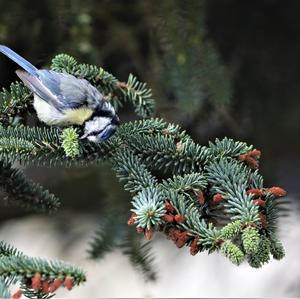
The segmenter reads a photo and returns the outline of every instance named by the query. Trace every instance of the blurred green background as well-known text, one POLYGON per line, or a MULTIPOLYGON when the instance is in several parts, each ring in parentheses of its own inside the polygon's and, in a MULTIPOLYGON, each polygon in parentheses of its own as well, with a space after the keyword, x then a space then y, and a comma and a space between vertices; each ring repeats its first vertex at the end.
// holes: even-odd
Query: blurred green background
MULTIPOLYGON (((74 0, 28 0, 10 1, 0 0, 0 43, 9 46, 39 67, 46 67, 55 55, 63 52, 74 56, 81 62, 102 66, 121 80, 126 80, 130 72, 137 75, 140 80, 148 83, 157 102, 157 114, 169 121, 180 124, 198 141, 203 144, 214 138, 227 136, 250 143, 262 150, 261 171, 265 178, 265 185, 281 185, 297 198, 299 194, 300 144, 300 86, 299 81, 300 59, 300 42, 299 1, 262 0, 252 1, 226 0, 211 0, 207 1, 193 0, 180 1, 172 0, 149 1, 127 0, 88 0, 84 1, 74 0)), ((116 180, 109 167, 104 166, 99 169, 26 169, 28 176, 43 184, 62 199, 62 211, 88 211, 95 214, 114 208, 128 215, 129 197, 116 180)), ((17 66, 5 57, 0 55, 0 86, 8 88, 11 82, 17 80, 15 73, 17 66)), ((0 218, 4 219, 24 215, 24 210, 5 206, 1 203, 0 218)), ((120 112, 122 121, 132 120, 135 116, 130 108, 124 107, 120 112)))

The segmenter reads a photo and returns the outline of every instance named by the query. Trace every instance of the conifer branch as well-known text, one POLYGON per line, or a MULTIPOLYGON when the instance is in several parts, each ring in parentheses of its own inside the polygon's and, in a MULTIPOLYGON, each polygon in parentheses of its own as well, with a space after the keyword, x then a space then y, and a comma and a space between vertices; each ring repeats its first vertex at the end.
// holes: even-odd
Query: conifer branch
POLYGON ((27 87, 24 86, 22 82, 11 83, 10 90, 3 89, 0 93, 0 123, 3 125, 7 125, 12 123, 13 119, 16 115, 20 116, 27 112, 29 106, 30 106, 32 94, 27 87))
POLYGON ((96 231, 95 235, 90 243, 90 247, 88 251, 90 259, 101 259, 107 253, 115 249, 121 250, 123 254, 129 257, 131 263, 144 275, 147 280, 155 280, 157 275, 153 267, 154 258, 151 249, 151 242, 143 243, 140 237, 133 232, 128 227, 124 226, 125 218, 113 212, 109 214, 109 215, 102 224, 100 228, 96 231))
POLYGON ((29 180, 27 180, 23 173, 19 170, 15 169, 9 164, 0 161, 0 187, 6 194, 5 200, 18 204, 26 208, 49 213, 55 211, 60 205, 59 199, 57 198, 47 190, 44 190, 42 186, 29 180))
POLYGON ((0 246, 0 269, 1 277, 7 279, 5 280, 10 282, 6 285, 15 284, 18 280, 21 284, 23 289, 23 294, 31 298, 50 298, 60 286, 66 287, 70 290, 76 285, 78 285, 86 280, 85 275, 82 270, 72 265, 59 261, 49 261, 39 258, 32 258, 23 254, 13 247, 1 241, 0 246))
POLYGON ((134 267, 141 271, 145 278, 150 281, 155 281, 157 278, 157 274, 153 268, 154 258, 153 254, 151 250, 151 242, 142 243, 140 239, 129 233, 121 245, 122 251, 126 256, 128 256, 130 261, 134 267))
MULTIPOLYGON (((3 100, 0 110, 2 125, 0 129, 0 157, 1 165, 0 182, 7 193, 17 201, 48 210, 58 205, 57 198, 37 184, 27 181, 22 173, 10 167, 15 162, 44 166, 70 165, 84 166, 101 163, 110 163, 120 181, 124 183, 124 188, 132 194, 132 209, 128 224, 136 227, 137 232, 144 235, 148 241, 156 231, 164 233, 179 248, 188 246, 192 256, 201 251, 220 251, 234 263, 238 265, 245 260, 253 267, 260 267, 269 260, 271 254, 276 259, 281 259, 284 255, 283 246, 276 238, 279 199, 287 194, 280 187, 264 188, 263 179, 258 170, 261 152, 245 143, 226 138, 209 143, 205 146, 197 144, 186 132, 176 125, 167 123, 161 119, 151 118, 122 124, 114 135, 105 142, 98 145, 79 138, 81 130, 69 127, 62 132, 56 128, 44 127, 10 126, 11 119, 23 113, 30 104, 32 94, 22 85, 17 83, 12 85, 10 91, 3 91, 0 96, 3 100)), ((61 284, 69 288, 85 280, 83 272, 79 269, 61 262, 49 262, 41 259, 28 257, 1 242, 0 247, 0 277, 17 278, 22 281, 25 295, 38 298, 49 298, 61 284)), ((132 103, 137 114, 142 117, 151 116, 155 109, 150 89, 131 75, 126 83, 118 81, 113 75, 98 67, 79 63, 71 56, 60 54, 53 59, 51 68, 56 71, 67 72, 90 81, 109 100, 116 106, 128 102, 132 103)), ((136 239, 126 238, 126 230, 119 229, 120 223, 113 216, 96 235, 91 245, 90 255, 94 258, 99 258, 114 247, 126 246, 122 250, 130 257, 131 261, 142 269, 150 279, 154 277, 150 266, 152 258, 147 245, 136 244, 136 239)), ((5 284, 2 288, 5 294, 5 284)))
POLYGON ((108 217, 104 221, 95 233, 93 238, 89 245, 88 254, 91 259, 101 259, 104 255, 120 245, 125 235, 125 229, 127 228, 123 226, 126 219, 117 215, 114 213, 110 213, 108 217))

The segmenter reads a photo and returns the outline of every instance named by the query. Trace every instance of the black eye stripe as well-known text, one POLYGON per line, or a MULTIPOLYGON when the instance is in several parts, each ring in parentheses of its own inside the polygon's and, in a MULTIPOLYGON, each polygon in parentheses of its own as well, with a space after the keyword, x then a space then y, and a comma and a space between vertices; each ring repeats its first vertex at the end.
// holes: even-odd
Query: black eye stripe
POLYGON ((93 114, 93 116, 105 117, 112 118, 113 116, 113 115, 110 111, 106 110, 96 110, 93 114))

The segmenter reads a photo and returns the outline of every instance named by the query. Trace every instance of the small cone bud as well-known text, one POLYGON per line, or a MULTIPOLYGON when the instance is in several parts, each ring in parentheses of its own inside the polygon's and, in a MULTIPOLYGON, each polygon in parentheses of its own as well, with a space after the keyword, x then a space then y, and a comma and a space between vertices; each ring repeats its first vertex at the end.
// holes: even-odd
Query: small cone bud
POLYGON ((221 202, 224 198, 221 194, 218 193, 214 195, 213 198, 213 203, 217 204, 217 203, 221 202))
POLYGON ((174 228, 172 228, 168 230, 167 234, 167 238, 173 240, 171 241, 176 241, 178 238, 178 234, 179 236, 180 231, 174 228))
POLYGON ((265 228, 266 228, 268 224, 267 221, 266 215, 265 215, 261 212, 258 213, 259 217, 259 218, 261 222, 262 227, 265 228))
POLYGON ((196 193, 197 198, 198 202, 202 205, 206 202, 205 201, 204 195, 202 191, 200 191, 196 193))
POLYGON ((252 200, 253 204, 258 206, 265 207, 266 203, 265 201, 260 198, 258 199, 256 199, 252 200))
POLYGON ((182 231, 184 232, 180 232, 178 235, 178 239, 175 242, 176 246, 179 248, 183 247, 189 238, 188 233, 186 231, 182 231))
POLYGON ((257 159, 258 158, 260 157, 260 151, 258 150, 254 150, 244 154, 242 154, 238 156, 238 160, 243 161, 251 168, 253 169, 257 169, 259 165, 257 159))
POLYGON ((66 276, 65 280, 64 281, 64 286, 69 290, 71 290, 73 287, 73 278, 70 276, 66 276))
POLYGON ((252 188, 252 189, 247 190, 247 194, 253 194, 255 198, 256 196, 258 197, 262 195, 263 193, 264 192, 260 189, 256 188, 252 188))
POLYGON ((153 232, 154 234, 153 228, 149 228, 151 229, 145 229, 144 235, 147 241, 148 239, 148 241, 152 238, 153 232))
POLYGON ((275 196, 278 197, 283 197, 287 195, 287 192, 283 189, 279 187, 271 187, 273 188, 269 188, 268 191, 269 192, 275 196))
POLYGON ((247 154, 250 156, 256 159, 260 157, 261 155, 261 151, 256 149, 251 151, 247 154))
POLYGON ((166 222, 170 222, 168 223, 173 222, 174 222, 174 216, 172 215, 166 214, 162 216, 161 219, 166 222))
POLYGON ((176 214, 174 217, 175 221, 178 223, 184 223, 185 222, 185 218, 181 215, 180 214, 176 214))
POLYGON ((184 148, 184 143, 183 145, 182 141, 180 141, 176 143, 176 152, 178 153, 182 152, 184 148))
POLYGON ((253 169, 257 169, 259 165, 257 160, 250 156, 247 156, 245 160, 245 161, 248 165, 249 167, 253 169))
POLYGON ((43 281, 42 286, 43 291, 44 293, 48 293, 49 291, 49 284, 47 280, 45 281, 43 281))
POLYGON ((33 277, 32 278, 32 282, 31 280, 32 284, 31 287, 36 291, 38 291, 41 287, 41 274, 38 272, 37 271, 33 277))
POLYGON ((198 243, 199 239, 197 236, 192 242, 190 248, 190 253, 192 256, 196 255, 199 251, 200 249, 198 243))
POLYGON ((128 226, 131 226, 135 224, 135 220, 136 214, 134 213, 133 212, 127 222, 128 226))
POLYGON ((163 129, 162 128, 162 133, 163 135, 167 135, 171 133, 170 132, 167 128, 163 129))
POLYGON ((238 160, 241 161, 245 161, 246 157, 246 154, 242 154, 238 156, 238 160))
POLYGON ((55 279, 54 280, 50 285, 49 288, 49 292, 52 293, 56 291, 61 285, 62 283, 60 279, 57 278, 55 279))
POLYGON ((18 289, 12 296, 12 299, 18 299, 22 296, 23 292, 22 289, 18 289))
POLYGON ((164 204, 166 211, 171 213, 175 211, 175 209, 173 205, 171 203, 167 202, 166 204, 165 202, 165 206, 164 204))

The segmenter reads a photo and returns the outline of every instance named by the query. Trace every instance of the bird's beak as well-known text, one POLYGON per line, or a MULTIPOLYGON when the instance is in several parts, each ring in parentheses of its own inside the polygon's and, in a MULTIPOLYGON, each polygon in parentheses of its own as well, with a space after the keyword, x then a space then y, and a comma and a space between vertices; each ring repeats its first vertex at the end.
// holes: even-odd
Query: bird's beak
POLYGON ((113 118, 111 123, 117 126, 121 125, 120 124, 120 120, 118 116, 116 115, 115 114, 114 118, 113 118))

